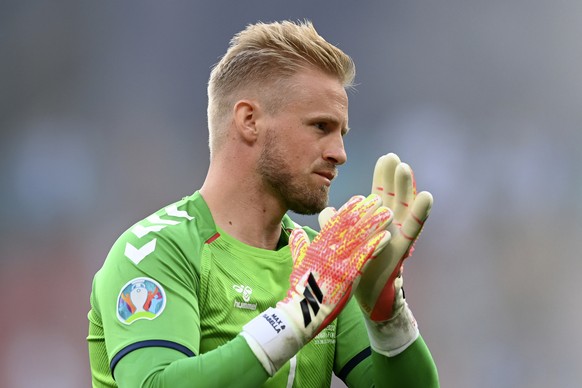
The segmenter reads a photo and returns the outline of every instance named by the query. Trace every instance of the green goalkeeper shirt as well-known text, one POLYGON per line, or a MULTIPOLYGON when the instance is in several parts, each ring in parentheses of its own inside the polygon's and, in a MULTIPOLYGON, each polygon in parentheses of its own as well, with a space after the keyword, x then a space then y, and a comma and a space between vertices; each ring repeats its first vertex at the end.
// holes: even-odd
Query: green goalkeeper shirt
MULTIPOLYGON (((371 351, 362 316, 356 303, 352 300, 335 320, 304 347, 272 377, 268 376, 240 334, 244 324, 285 297, 289 287, 292 259, 287 242, 288 235, 297 225, 286 215, 282 221, 282 233, 278 249, 273 251, 248 246, 229 236, 217 227, 202 196, 196 193, 164 208, 129 228, 114 244, 103 266, 95 276, 92 289, 88 339, 93 385, 97 387, 135 386, 209 386, 330 387, 332 372, 352 386, 369 386, 379 379, 388 381, 419 381, 415 386, 426 387, 427 380, 436 385, 436 370, 429 352, 421 338, 400 356, 392 358, 381 356, 371 351)), ((312 239, 317 232, 309 228, 304 228, 312 239)))

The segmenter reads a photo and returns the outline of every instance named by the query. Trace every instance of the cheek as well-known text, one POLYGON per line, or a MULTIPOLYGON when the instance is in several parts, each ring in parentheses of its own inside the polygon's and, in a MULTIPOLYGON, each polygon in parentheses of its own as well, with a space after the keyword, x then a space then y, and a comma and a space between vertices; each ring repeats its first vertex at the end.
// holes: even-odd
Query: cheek
POLYGON ((321 153, 314 142, 309 143, 304 143, 299 147, 297 147, 293 157, 294 162, 298 169, 305 171, 310 171, 319 164, 321 157, 321 153))
POLYGON ((318 140, 308 128, 282 128, 284 135, 280 136, 277 147, 280 155, 285 160, 293 166, 288 166, 294 171, 306 171, 312 168, 312 165, 317 163, 322 155, 321 145, 319 144, 318 140))

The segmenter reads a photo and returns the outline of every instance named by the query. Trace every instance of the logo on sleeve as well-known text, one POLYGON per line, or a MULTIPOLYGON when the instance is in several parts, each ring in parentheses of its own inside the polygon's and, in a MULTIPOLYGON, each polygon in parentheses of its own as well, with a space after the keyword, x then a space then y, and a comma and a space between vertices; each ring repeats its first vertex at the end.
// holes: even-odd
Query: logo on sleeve
POLYGON ((123 323, 128 325, 140 319, 153 320, 163 312, 166 302, 165 292, 159 283, 149 278, 137 278, 130 281, 123 286, 117 300, 117 317, 123 323))

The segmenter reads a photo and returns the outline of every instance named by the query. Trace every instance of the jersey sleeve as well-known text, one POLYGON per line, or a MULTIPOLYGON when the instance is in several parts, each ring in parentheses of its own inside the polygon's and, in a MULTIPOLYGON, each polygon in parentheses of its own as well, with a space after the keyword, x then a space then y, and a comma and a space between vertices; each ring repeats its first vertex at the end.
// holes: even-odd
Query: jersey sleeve
POLYGON ((103 329, 105 346, 110 367, 113 372, 118 362, 126 355, 138 349, 150 347, 163 347, 172 349, 186 356, 193 356, 199 353, 200 333, 198 294, 198 264, 196 257, 200 252, 203 242, 196 240, 196 236, 188 232, 188 223, 196 220, 182 217, 161 216, 157 214, 137 224, 121 236, 113 246, 102 268, 95 276, 92 293, 92 312, 94 321, 99 321, 103 329), (181 244, 175 243, 181 239, 181 244))
POLYGON ((362 315, 356 301, 353 297, 338 317, 337 321, 336 338, 336 346, 334 362, 334 374, 348 385, 349 381, 355 380, 363 386, 371 386, 373 382, 371 375, 372 364, 370 360, 371 351, 366 328, 364 323, 362 315))
POLYGON ((349 387, 407 387, 430 388, 439 386, 437 369, 429 349, 421 336, 402 353, 394 357, 388 357, 375 352, 370 347, 367 332, 364 321, 356 300, 352 299, 338 318, 336 338, 336 351, 334 365, 334 373, 349 387))
POLYGON ((182 354, 174 350, 166 348, 143 348, 129 354, 120 361, 116 370, 116 379, 120 387, 163 387, 184 388, 194 386, 204 388, 240 386, 241 387, 257 387, 263 385, 269 376, 241 336, 237 336, 226 344, 218 348, 199 356, 187 358, 182 354))
POLYGON ((200 300, 201 262, 216 237, 216 230, 208 223, 208 214, 189 214, 178 204, 163 209, 130 228, 115 242, 102 267, 94 277, 89 316, 89 349, 94 387, 130 387, 235 386, 242 382, 251 386, 261 386, 269 377, 242 337, 237 336, 217 349, 204 352, 201 348, 200 300), (197 221, 205 216, 205 221, 197 221))
MULTIPOLYGON (((437 369, 431 354, 426 344, 420 335, 419 338, 404 351, 398 355, 393 357, 388 357, 372 351, 371 355, 375 380, 377 382, 386 381, 390 384, 381 385, 377 384, 375 386, 398 387, 439 388, 439 381, 437 369)), ((349 386, 361 386, 357 383, 349 386)))

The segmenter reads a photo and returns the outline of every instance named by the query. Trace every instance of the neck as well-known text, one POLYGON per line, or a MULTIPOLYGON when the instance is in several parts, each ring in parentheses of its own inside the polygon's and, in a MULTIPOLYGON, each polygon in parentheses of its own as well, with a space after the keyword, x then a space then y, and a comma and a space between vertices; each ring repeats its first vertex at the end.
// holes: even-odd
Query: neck
POLYGON ((271 194, 262 189, 263 186, 254 173, 250 173, 235 163, 221 163, 217 161, 212 161, 205 181, 200 191, 210 210, 217 226, 236 239, 244 243, 255 247, 272 250, 276 248, 281 232, 281 220, 287 209, 271 194))

